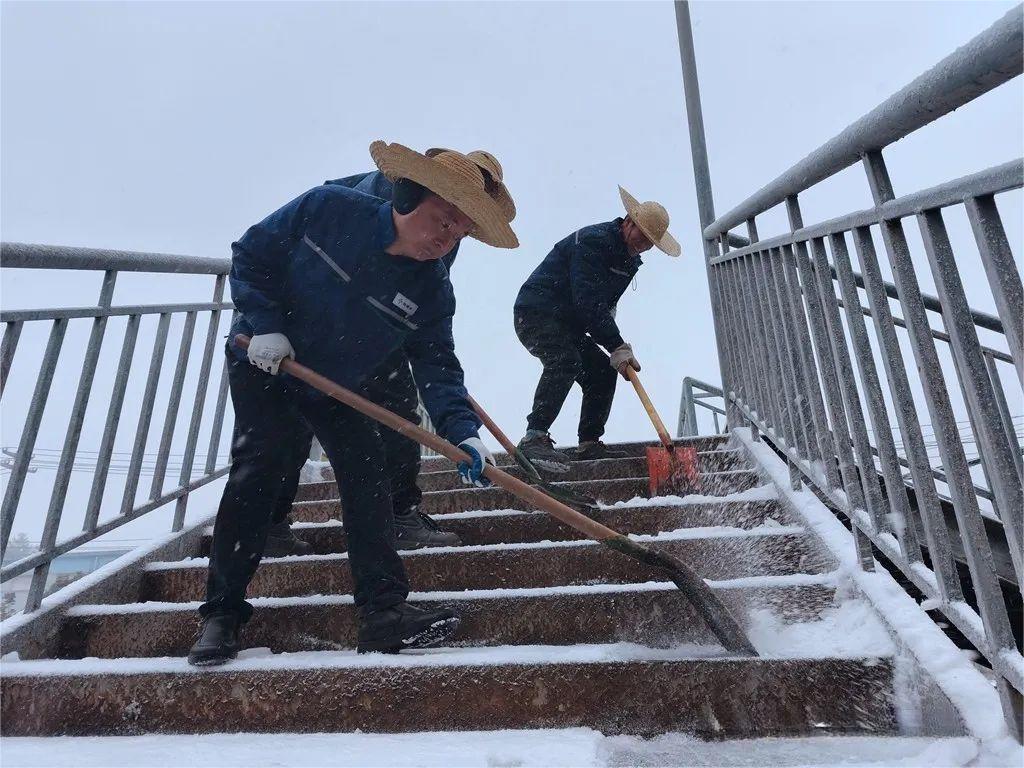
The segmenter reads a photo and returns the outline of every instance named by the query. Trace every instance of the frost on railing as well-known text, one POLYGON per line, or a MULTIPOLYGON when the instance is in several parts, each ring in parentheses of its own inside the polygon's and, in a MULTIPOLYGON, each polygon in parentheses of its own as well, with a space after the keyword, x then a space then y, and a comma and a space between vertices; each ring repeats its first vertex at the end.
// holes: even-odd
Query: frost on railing
MULTIPOLYGON (((1022 74, 1024 63, 1024 16, 1021 5, 716 221, 714 215, 688 10, 677 2, 688 117, 728 423, 748 426, 788 459, 793 487, 809 481, 851 524, 862 568, 871 569, 878 550, 974 645, 992 667, 1009 727, 1020 738, 1022 671, 1020 626, 1024 498, 1020 428, 1024 291, 1000 211, 1002 196, 1024 186, 1024 163, 1018 158, 908 195, 896 196, 884 153, 889 145, 1022 74), (872 194, 862 210, 815 224, 804 223, 800 198, 811 187, 860 163, 872 194), (970 307, 964 277, 983 274, 995 314, 970 307), (758 217, 784 205, 789 232, 761 240, 758 217)), ((935 164, 958 153, 953 145, 931 150, 935 164)))
POLYGON ((50 571, 54 559, 173 503, 172 530, 182 529, 190 495, 227 473, 230 425, 225 423, 228 390, 222 349, 233 305, 223 298, 230 260, 6 243, 1 245, 5 304, 0 316, 4 329, 0 358, 0 390, 5 444, 0 473, 4 484, 0 528, 3 560, 0 577, 5 594, 24 594, 24 611, 34 611, 52 583, 50 571))

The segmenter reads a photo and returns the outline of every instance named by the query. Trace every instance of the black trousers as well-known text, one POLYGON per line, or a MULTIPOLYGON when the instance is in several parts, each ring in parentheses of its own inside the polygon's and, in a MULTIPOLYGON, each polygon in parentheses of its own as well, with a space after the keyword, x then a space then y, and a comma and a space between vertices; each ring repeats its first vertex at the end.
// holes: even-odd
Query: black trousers
MULTIPOLYGON (((385 452, 385 470, 391 487, 393 511, 398 515, 405 514, 421 503, 422 493, 417 483, 421 465, 421 450, 418 443, 382 425, 378 425, 385 452)), ((420 424, 421 419, 417 411, 418 395, 407 357, 402 350, 397 350, 366 383, 363 394, 377 404, 416 424, 420 424)), ((286 519, 290 513, 300 479, 300 472, 310 453, 313 432, 303 420, 298 419, 289 434, 293 447, 289 469, 283 479, 272 521, 278 523, 286 519)))
POLYGON ((247 621, 253 608, 244 599, 246 589, 262 557, 268 530, 295 462, 294 426, 303 420, 317 436, 337 476, 348 543, 348 561, 353 575, 355 604, 364 614, 405 601, 409 588, 404 566, 396 551, 390 488, 384 468, 385 448, 376 424, 347 406, 330 399, 296 392, 285 380, 264 373, 228 353, 228 372, 235 422, 231 469, 216 518, 207 585, 207 600, 199 611, 205 616, 218 611, 236 612, 247 621))
POLYGON ((579 383, 583 392, 583 397, 578 432, 580 442, 597 440, 603 435, 614 397, 617 373, 610 365, 608 355, 588 336, 547 313, 515 309, 514 314, 516 334, 527 350, 542 362, 543 371, 535 393, 533 408, 528 418, 528 429, 547 432, 557 417, 574 382, 579 383))

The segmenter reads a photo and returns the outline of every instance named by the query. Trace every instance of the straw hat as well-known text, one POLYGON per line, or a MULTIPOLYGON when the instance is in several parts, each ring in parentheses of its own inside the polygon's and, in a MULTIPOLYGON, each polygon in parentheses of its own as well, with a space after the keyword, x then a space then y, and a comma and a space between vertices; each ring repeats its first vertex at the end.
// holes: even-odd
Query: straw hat
MULTIPOLYGON (((472 161, 482 170, 486 172, 485 180, 487 192, 501 207, 509 222, 513 221, 516 215, 516 208, 512 198, 503 182, 503 169, 498 160, 490 153, 484 150, 475 150, 467 153, 466 157, 472 161)), ((443 148, 431 148, 426 150, 425 155, 432 158, 441 153, 451 151, 443 148)))
POLYGON ((657 202, 651 201, 640 203, 620 185, 619 190, 621 199, 629 217, 651 241, 660 250, 670 256, 677 257, 681 254, 681 247, 677 240, 668 232, 669 216, 665 208, 657 202))
POLYGON ((484 177, 478 165, 464 154, 450 150, 444 150, 430 158, 400 144, 375 141, 370 146, 370 153, 379 170, 389 179, 407 178, 423 186, 458 208, 475 223, 471 236, 495 247, 514 248, 520 244, 501 206, 487 193, 484 177))

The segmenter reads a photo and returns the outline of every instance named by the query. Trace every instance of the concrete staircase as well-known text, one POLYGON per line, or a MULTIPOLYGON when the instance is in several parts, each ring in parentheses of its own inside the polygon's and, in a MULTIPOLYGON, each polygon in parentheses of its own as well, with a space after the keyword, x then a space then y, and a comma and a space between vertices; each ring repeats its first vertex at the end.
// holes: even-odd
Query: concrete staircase
POLYGON ((3 735, 259 732, 416 731, 591 727, 608 734, 690 733, 715 738, 843 733, 884 735, 897 732, 893 658, 874 645, 833 654, 786 653, 772 642, 785 642, 786 627, 814 626, 824 615, 858 598, 835 594, 834 560, 722 437, 690 439, 700 453, 705 496, 647 501, 643 444, 628 444, 632 458, 577 463, 564 482, 601 500, 600 521, 683 558, 705 578, 750 629, 762 658, 732 659, 717 643, 681 593, 632 561, 605 549, 497 489, 463 489, 451 464, 440 458, 424 462, 424 507, 444 529, 458 532, 464 546, 404 553, 416 601, 445 604, 463 616, 455 647, 387 656, 354 654, 355 620, 336 486, 331 477, 302 487, 294 511, 297 534, 315 547, 310 556, 264 560, 249 590, 257 612, 242 636, 247 650, 226 667, 196 671, 183 660, 194 637, 206 574, 209 528, 195 530, 183 558, 146 563, 137 577, 98 604, 77 604, 61 612, 46 643, 2 669, 3 735))

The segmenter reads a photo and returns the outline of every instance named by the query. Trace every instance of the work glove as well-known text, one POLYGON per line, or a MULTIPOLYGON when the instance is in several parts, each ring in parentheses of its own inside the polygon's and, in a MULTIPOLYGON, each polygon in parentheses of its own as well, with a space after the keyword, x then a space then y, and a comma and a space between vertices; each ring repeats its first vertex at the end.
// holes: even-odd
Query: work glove
POLYGON ((490 452, 478 437, 472 437, 460 443, 458 447, 469 455, 471 462, 462 461, 458 465, 458 470, 463 484, 484 488, 492 486, 491 481, 483 475, 485 463, 496 467, 496 462, 490 452))
POLYGON ((610 358, 610 363, 612 367, 626 378, 625 368, 627 365, 640 372, 641 367, 633 353, 632 347, 628 343, 624 343, 611 352, 610 358))
POLYGON ((260 369, 272 375, 277 375, 281 361, 286 357, 294 359, 295 352, 287 337, 280 333, 259 334, 252 337, 247 351, 249 362, 260 369))

